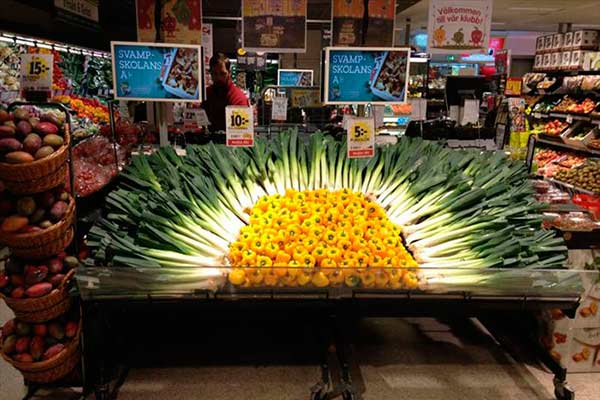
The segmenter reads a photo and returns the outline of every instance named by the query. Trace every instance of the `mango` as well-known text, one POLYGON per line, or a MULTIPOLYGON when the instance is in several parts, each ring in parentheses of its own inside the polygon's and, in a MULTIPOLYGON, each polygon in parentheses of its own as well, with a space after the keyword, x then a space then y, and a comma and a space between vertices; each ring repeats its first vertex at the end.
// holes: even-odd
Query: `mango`
POLYGON ((65 275, 60 273, 54 275, 50 278, 50 282, 54 288, 57 288, 61 283, 64 279, 65 275))
POLYGON ((36 210, 35 211, 31 217, 29 218, 31 223, 36 224, 40 222, 44 219, 46 212, 43 208, 40 208, 36 210))
POLYGON ((50 210, 50 219, 55 222, 57 222, 64 218, 65 214, 66 214, 68 209, 68 205, 66 202, 62 201, 57 201, 52 207, 50 210))
POLYGON ((7 337, 14 334, 16 331, 16 321, 14 318, 9 320, 2 326, 1 333, 2 331, 2 337, 7 337))
POLYGON ((34 157, 30 154, 26 152, 22 151, 12 151, 14 152, 6 153, 5 158, 6 162, 14 164, 18 164, 31 162, 34 161, 34 157))
POLYGON ((16 232, 28 225, 28 218, 21 216, 14 215, 6 218, 4 220, 0 226, 0 229, 5 232, 16 232))
POLYGON ((64 191, 59 195, 59 200, 66 202, 68 202, 69 198, 69 196, 68 192, 64 191))
POLYGON ((53 259, 48 260, 48 269, 50 273, 54 274, 58 274, 62 272, 63 268, 63 263, 60 259, 56 258, 51 258, 53 259))
POLYGON ((23 234, 34 233, 39 232, 43 230, 43 229, 38 226, 27 226, 20 230, 19 229, 19 233, 25 233, 23 234))
POLYGON ((3 272, 1 273, 0 274, 0 289, 7 287, 9 280, 8 276, 3 272))
POLYGON ((25 295, 25 289, 22 287, 18 287, 14 289, 13 289, 10 295, 12 298, 19 299, 24 297, 25 295))
POLYGON ((64 117, 61 113, 61 115, 59 118, 56 114, 48 112, 41 115, 40 119, 43 121, 51 123, 57 126, 61 126, 64 122, 64 117))
POLYGON ((33 155, 42 147, 42 140, 40 136, 34 133, 29 133, 25 138, 23 142, 23 150, 33 155))
POLYGON ((24 136, 26 136, 30 134, 32 130, 32 126, 29 121, 24 120, 17 122, 17 132, 18 132, 24 136))
POLYGON ((26 290, 26 295, 29 297, 34 298, 41 297, 46 295, 52 291, 52 284, 48 282, 42 282, 33 285, 26 290))
POLYGON ((45 221, 40 222, 39 227, 43 229, 46 229, 52 226, 53 224, 52 222, 48 220, 43 220, 45 221))
POLYGON ((11 336, 7 336, 2 345, 2 350, 3 348, 4 353, 9 355, 14 353, 16 350, 16 343, 18 339, 16 335, 9 335, 11 336))
POLYGON ((17 139, 13 138, 2 138, 4 139, 0 139, 0 151, 3 152, 12 152, 20 150, 24 147, 23 146, 17 139))
POLYGON ((38 336, 43 337, 47 335, 48 330, 46 325, 42 323, 38 324, 35 324, 33 327, 33 331, 34 335, 38 336))
POLYGON ((71 338, 75 337, 77 333, 78 329, 78 325, 76 322, 72 321, 68 321, 65 326, 65 333, 66 337, 71 338))
POLYGON ((44 353, 45 347, 45 342, 43 338, 39 336, 36 336, 31 340, 29 350, 32 357, 36 361, 41 359, 44 353))
POLYGON ((50 134, 55 135, 57 135, 59 131, 58 126, 50 122, 42 121, 44 122, 39 122, 35 127, 35 131, 39 133, 43 136, 50 135, 50 134))
POLYGON ((54 152, 54 149, 50 146, 44 146, 35 152, 34 157, 36 160, 44 158, 48 156, 54 152))
POLYGON ((25 216, 29 216, 33 214, 36 210, 36 204, 34 198, 29 196, 24 197, 20 198, 17 201, 17 211, 20 215, 25 216))
POLYGON ((62 137, 58 135, 54 134, 48 134, 44 137, 43 142, 42 142, 44 146, 50 146, 54 149, 58 149, 59 148, 63 145, 64 141, 62 137))
POLYGON ((22 354, 18 354, 13 357, 13 359, 19 362, 28 363, 32 362, 34 361, 32 356, 28 353, 24 353, 22 354))
POLYGON ((11 116, 10 115, 6 110, 2 109, 0 109, 0 123, 4 123, 6 121, 10 120, 11 116))
MULTIPOLYGON (((44 281, 48 274, 48 268, 45 266, 39 266, 27 272, 25 278, 26 285, 35 285, 44 281)), ((33 288, 33 286, 31 288, 27 289, 26 294, 30 297, 41 297, 39 296, 31 296, 29 293, 29 289, 33 288)))
POLYGON ((3 126, 7 126, 12 128, 12 129, 16 131, 16 125, 14 121, 12 120, 8 120, 10 121, 5 121, 3 125, 3 126))
POLYGON ((66 256, 64 260, 64 264, 68 269, 72 269, 77 267, 79 265, 79 261, 76 257, 72 256, 66 256))
POLYGON ((40 121, 40 119, 36 117, 30 117, 28 121, 32 128, 35 129, 35 128, 40 121))
POLYGON ((30 341, 31 341, 29 337, 19 337, 16 342, 15 349, 17 353, 23 353, 28 351, 29 349, 30 341))
POLYGON ((11 126, 3 125, 1 125, 0 128, 0 138, 12 138, 15 136, 16 130, 16 129, 11 126))
POLYGON ((57 355, 65 349, 64 345, 59 343, 52 346, 48 348, 45 352, 43 356, 43 360, 48 360, 57 355))
POLYGON ((48 334, 57 340, 63 340, 65 336, 65 331, 63 325, 58 322, 55 321, 48 324, 48 334))
POLYGON ((31 332, 31 325, 22 321, 17 320, 15 326, 15 333, 19 336, 28 336, 31 332))
POLYGON ((17 108, 13 113, 15 119, 20 120, 28 120, 30 117, 30 112, 23 108, 17 108))

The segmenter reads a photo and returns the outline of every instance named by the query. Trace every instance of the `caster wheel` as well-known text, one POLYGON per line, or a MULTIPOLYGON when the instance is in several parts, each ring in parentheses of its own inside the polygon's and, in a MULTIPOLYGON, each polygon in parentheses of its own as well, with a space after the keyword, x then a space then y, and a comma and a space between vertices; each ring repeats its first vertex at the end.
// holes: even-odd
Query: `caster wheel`
POLYGON ((555 388, 555 396, 557 400, 575 400, 575 392, 570 387, 566 386, 561 386, 563 387, 559 387, 555 388))
POLYGON ((354 392, 348 391, 344 391, 342 394, 342 399, 345 400, 356 400, 357 398, 354 392))

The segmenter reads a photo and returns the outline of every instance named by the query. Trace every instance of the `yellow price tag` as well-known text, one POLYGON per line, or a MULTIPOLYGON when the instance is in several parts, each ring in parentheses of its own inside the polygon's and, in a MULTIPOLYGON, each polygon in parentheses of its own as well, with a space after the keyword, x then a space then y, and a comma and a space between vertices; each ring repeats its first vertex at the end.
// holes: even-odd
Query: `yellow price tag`
POLYGON ((248 115, 245 110, 233 110, 231 113, 229 123, 232 128, 237 129, 248 129, 250 120, 248 115))
POLYGON ((368 123, 364 122, 358 122, 353 125, 353 129, 351 133, 352 135, 352 140, 360 142, 369 141, 372 135, 371 128, 368 123))
POLYGON ((53 55, 49 54, 25 54, 21 56, 21 85, 23 90, 50 90, 52 86, 53 55))

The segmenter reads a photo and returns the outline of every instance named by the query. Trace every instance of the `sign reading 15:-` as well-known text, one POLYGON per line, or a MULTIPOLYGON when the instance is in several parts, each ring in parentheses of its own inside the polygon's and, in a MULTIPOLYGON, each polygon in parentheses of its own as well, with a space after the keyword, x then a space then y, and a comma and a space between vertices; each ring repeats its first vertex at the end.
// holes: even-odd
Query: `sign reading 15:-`
POLYGON ((21 57, 21 88, 25 90, 31 90, 48 91, 52 89, 53 61, 53 54, 23 54, 21 57))
POLYGON ((254 130, 253 111, 252 107, 240 106, 226 106, 226 145, 233 147, 252 147, 254 144, 254 130))

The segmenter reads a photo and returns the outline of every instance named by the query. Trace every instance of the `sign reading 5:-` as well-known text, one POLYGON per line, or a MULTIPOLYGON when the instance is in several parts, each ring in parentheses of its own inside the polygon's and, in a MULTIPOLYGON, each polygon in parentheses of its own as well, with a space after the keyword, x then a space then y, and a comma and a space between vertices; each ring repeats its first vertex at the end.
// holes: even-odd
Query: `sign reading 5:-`
POLYGON ((21 88, 25 90, 31 90, 48 91, 52 89, 53 63, 53 54, 25 54, 21 56, 21 88))
POLYGON ((366 158, 373 157, 375 152, 375 137, 374 118, 366 118, 348 117, 347 123, 348 139, 348 153, 347 151, 348 158, 366 158))

